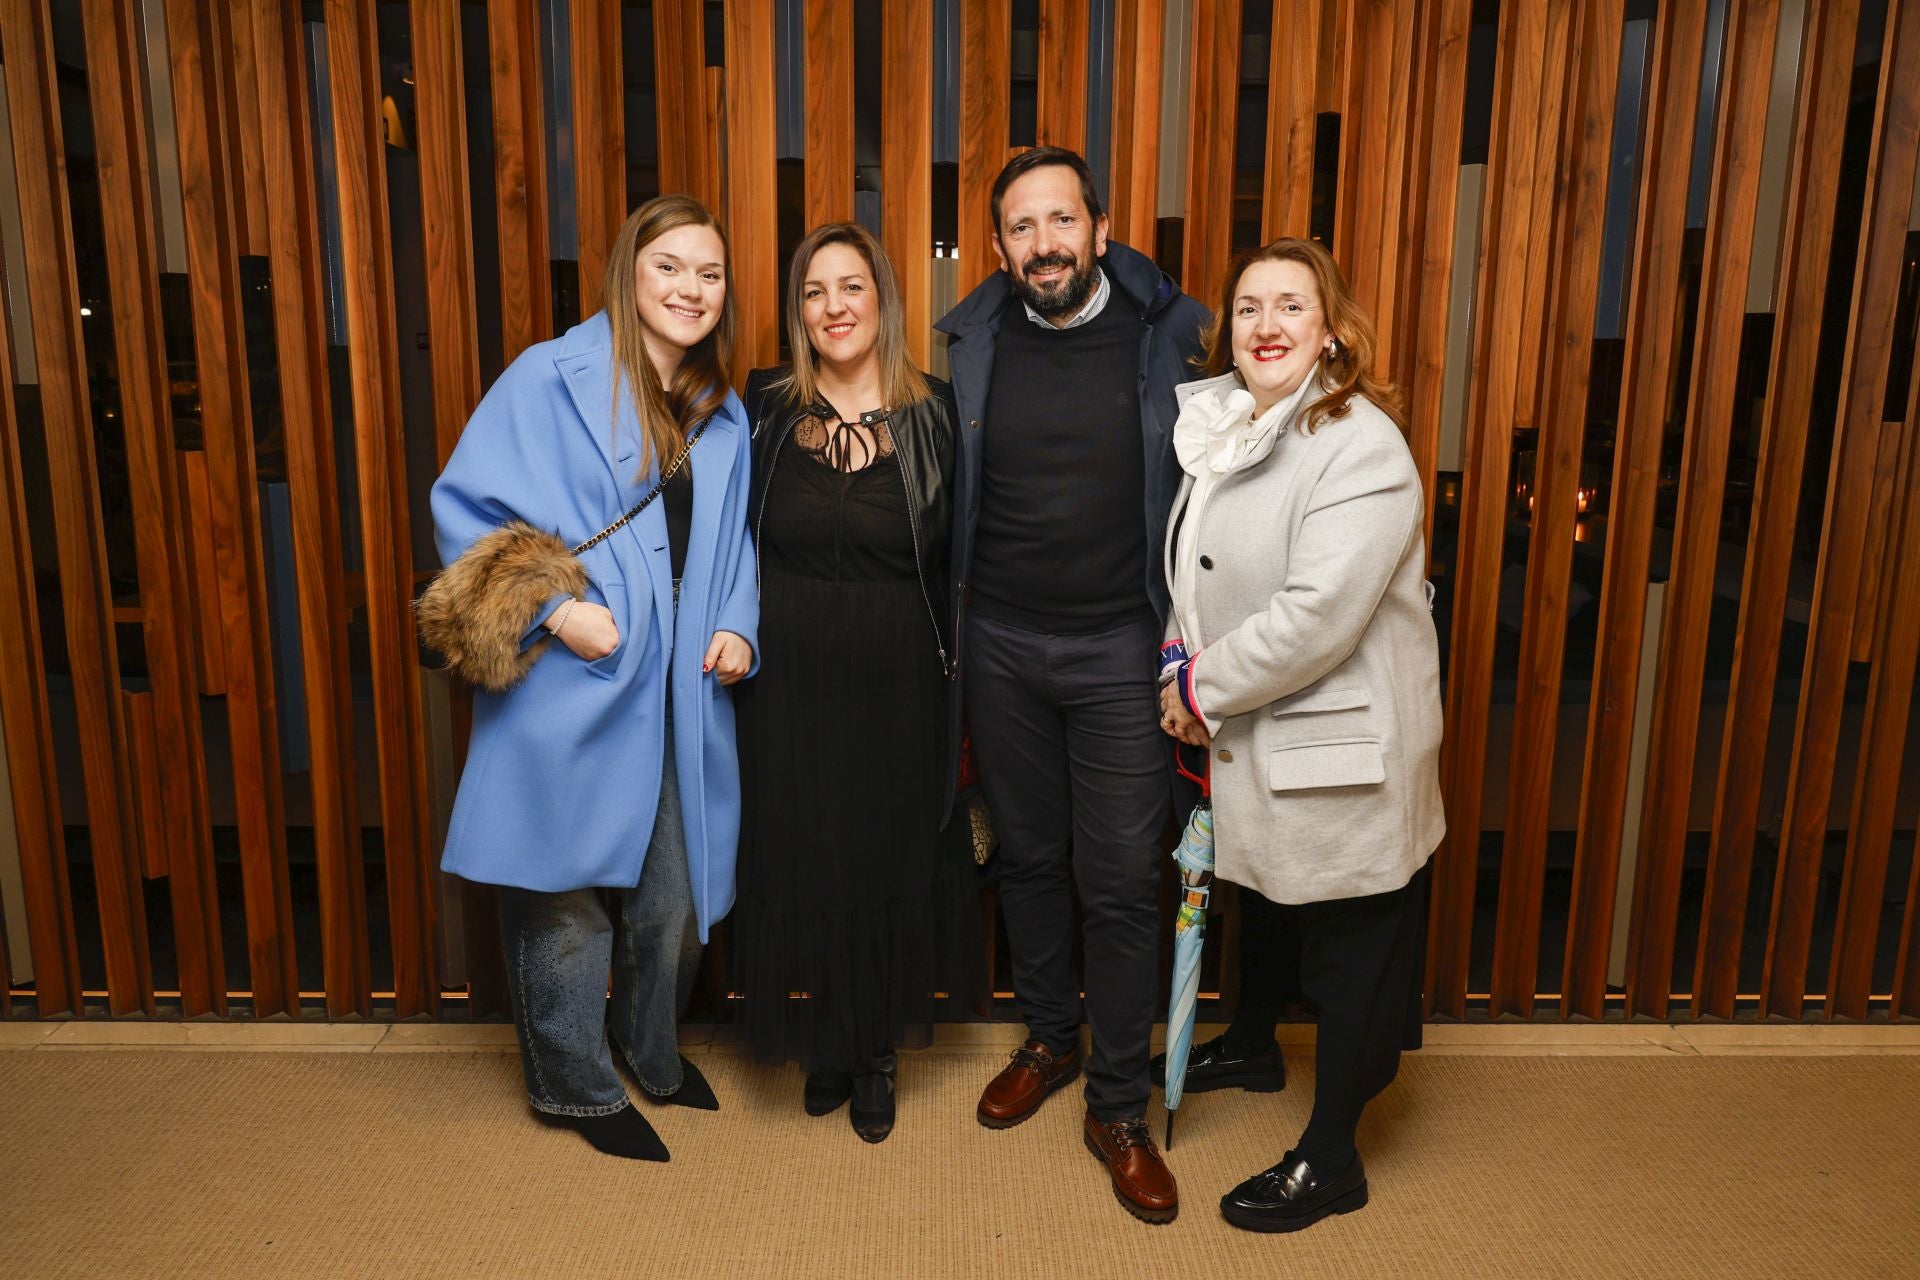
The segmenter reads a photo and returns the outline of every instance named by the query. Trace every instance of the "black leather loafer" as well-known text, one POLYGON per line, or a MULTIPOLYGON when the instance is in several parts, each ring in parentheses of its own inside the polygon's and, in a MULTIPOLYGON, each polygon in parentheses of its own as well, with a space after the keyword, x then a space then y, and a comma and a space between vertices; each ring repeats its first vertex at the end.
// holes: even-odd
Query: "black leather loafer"
POLYGON ((890 1134, 895 1122, 896 1067, 894 1058, 890 1055, 879 1063, 856 1071, 853 1077, 852 1095, 849 1107, 849 1122, 860 1138, 867 1143, 880 1143, 890 1134))
POLYGON ((1328 1216, 1352 1212, 1365 1206, 1369 1195, 1363 1164, 1357 1154, 1346 1170, 1325 1177, 1294 1151, 1289 1151, 1279 1164, 1242 1182, 1220 1200, 1222 1215, 1231 1225, 1256 1232, 1289 1232, 1303 1229, 1328 1216))
POLYGON ((821 1070, 809 1072, 806 1078, 803 1101, 806 1113, 811 1116, 822 1116, 830 1113, 848 1101, 853 1092, 853 1077, 850 1071, 821 1070))
MULTIPOLYGON (((1264 1051, 1242 1057, 1229 1053, 1224 1034, 1192 1047, 1185 1076, 1184 1092, 1191 1094, 1236 1087, 1254 1093, 1279 1092, 1286 1086, 1284 1062, 1278 1044, 1270 1042, 1264 1051)), ((1151 1062, 1152 1083, 1156 1086, 1165 1088, 1166 1054, 1154 1055, 1151 1062)))

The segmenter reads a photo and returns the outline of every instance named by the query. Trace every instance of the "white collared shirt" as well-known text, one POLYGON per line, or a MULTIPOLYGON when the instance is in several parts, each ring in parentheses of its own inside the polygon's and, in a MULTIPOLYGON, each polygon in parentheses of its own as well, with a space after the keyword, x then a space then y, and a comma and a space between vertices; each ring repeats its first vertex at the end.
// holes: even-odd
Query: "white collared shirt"
POLYGON ((1096 283, 1091 295, 1078 313, 1064 325, 1055 326, 1023 299, 1023 304, 1027 317, 1033 322, 1049 329, 1070 329, 1090 322, 1099 315, 1106 305, 1111 295, 1111 287, 1104 269, 1096 264, 1096 283))

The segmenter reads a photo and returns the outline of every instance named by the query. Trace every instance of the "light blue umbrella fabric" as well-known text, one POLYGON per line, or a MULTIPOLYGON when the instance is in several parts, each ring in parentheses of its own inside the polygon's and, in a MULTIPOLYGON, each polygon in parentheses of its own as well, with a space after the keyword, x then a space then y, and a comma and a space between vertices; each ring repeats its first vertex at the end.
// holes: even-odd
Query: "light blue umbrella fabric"
POLYGON ((1210 802, 1204 800, 1196 806, 1173 855, 1182 872, 1182 900, 1175 921, 1174 962, 1167 1027, 1164 1103, 1167 1109, 1166 1146, 1170 1151, 1175 1109, 1179 1106, 1194 1033, 1200 966, 1214 865, 1213 815, 1210 802))

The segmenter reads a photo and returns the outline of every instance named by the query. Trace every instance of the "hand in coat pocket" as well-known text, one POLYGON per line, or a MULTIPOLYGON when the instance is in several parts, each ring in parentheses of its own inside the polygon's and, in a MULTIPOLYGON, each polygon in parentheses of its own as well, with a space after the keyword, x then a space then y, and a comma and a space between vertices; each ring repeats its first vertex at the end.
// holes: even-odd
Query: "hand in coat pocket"
POLYGON ((577 600, 570 605, 562 604, 544 623, 551 629, 555 617, 566 611, 557 637, 577 656, 589 662, 603 658, 614 652, 621 640, 618 627, 610 610, 603 605, 587 600, 577 600))

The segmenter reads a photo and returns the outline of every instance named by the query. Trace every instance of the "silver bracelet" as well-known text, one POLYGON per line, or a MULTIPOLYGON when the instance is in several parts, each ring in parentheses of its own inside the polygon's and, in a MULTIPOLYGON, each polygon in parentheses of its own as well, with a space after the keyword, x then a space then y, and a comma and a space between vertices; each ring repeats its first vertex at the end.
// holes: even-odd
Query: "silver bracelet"
POLYGON ((569 598, 559 611, 556 620, 547 628, 551 636, 558 637, 574 606, 578 602, 576 598, 569 598))

